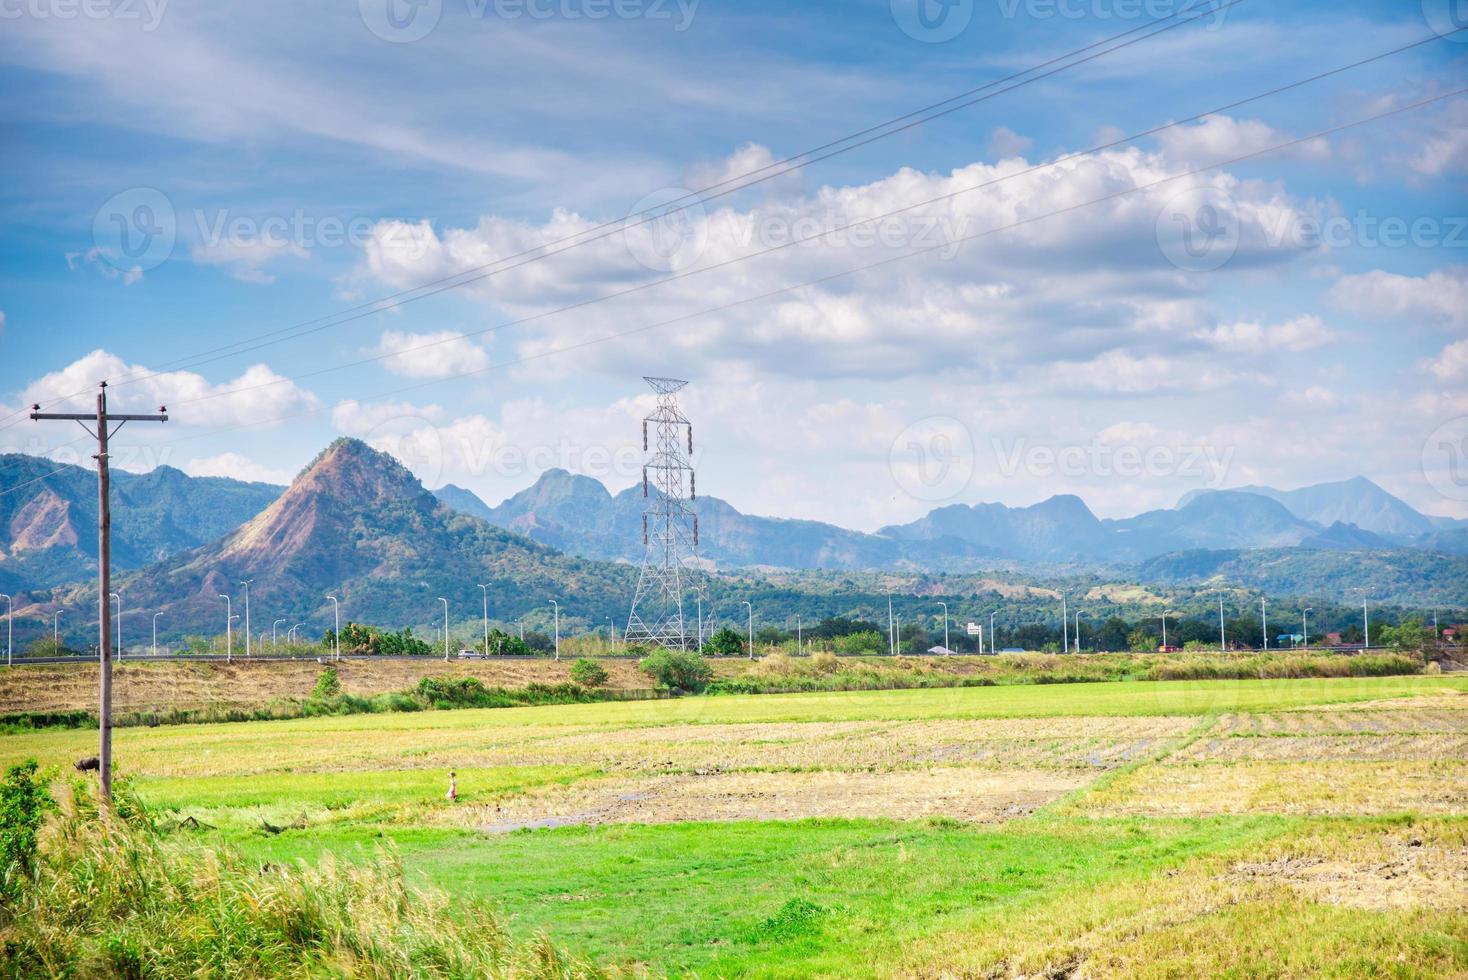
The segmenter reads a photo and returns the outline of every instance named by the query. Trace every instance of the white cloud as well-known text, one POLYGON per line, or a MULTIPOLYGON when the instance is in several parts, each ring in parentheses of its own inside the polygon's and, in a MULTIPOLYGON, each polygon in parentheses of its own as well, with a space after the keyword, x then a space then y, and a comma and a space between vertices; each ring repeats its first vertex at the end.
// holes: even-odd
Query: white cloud
POLYGON ((1303 315, 1276 325, 1268 325, 1257 322, 1238 322, 1220 325, 1201 332, 1200 338, 1218 349, 1236 353, 1255 354, 1275 352, 1303 352, 1324 346, 1334 341, 1336 336, 1317 315, 1303 315))
MULTIPOLYGON (((1194 125, 1175 127, 1158 134, 1157 139, 1167 157, 1181 163, 1205 165, 1232 159, 1286 143, 1294 138, 1258 120, 1237 120, 1227 116, 1208 115, 1194 125)), ((1330 146, 1324 139, 1315 138, 1278 152, 1300 160, 1323 161, 1330 158, 1330 146)))
POLYGON ((999 126, 992 131, 987 145, 987 153, 996 158, 1006 158, 1022 154, 1033 145, 1033 140, 1017 133, 1005 126, 999 126))
POLYGON ((1368 273, 1341 277, 1332 288, 1330 295, 1333 302, 1343 309, 1384 318, 1425 322, 1458 329, 1468 325, 1468 266, 1452 266, 1432 271, 1427 276, 1414 277, 1377 270, 1368 273))
POLYGON ((1412 168, 1422 174, 1434 177, 1468 171, 1468 100, 1460 99, 1449 103, 1444 114, 1441 126, 1423 138, 1420 150, 1410 161, 1412 168))
POLYGON ((288 485, 296 474, 290 470, 266 466, 236 452, 227 452, 212 456, 192 459, 179 467, 191 476, 202 477, 213 476, 253 482, 288 485))
POLYGON ((390 355, 382 361, 383 366, 392 373, 411 378, 442 378, 487 368, 490 363, 488 352, 453 331, 444 331, 421 334, 385 330, 374 353, 390 355))
POLYGON ((1301 407, 1310 408, 1324 408, 1336 406, 1338 399, 1336 394, 1330 389, 1318 385, 1299 390, 1292 390, 1285 393, 1283 397, 1286 401, 1301 407))
POLYGON ((275 277, 264 270, 265 266, 278 258, 287 257, 302 259, 310 258, 307 250, 299 244, 286 242, 275 244, 262 240, 245 241, 222 241, 196 244, 190 249, 191 258, 198 264, 224 267, 232 277, 241 281, 267 285, 275 281, 275 277))
MULTIPOLYGON (((1003 360, 1009 370, 1040 369, 1058 359, 1085 360, 1144 337, 1152 349, 1195 345, 1196 289, 1190 276, 1168 262, 1158 244, 1159 213, 1185 187, 1210 187, 1230 196, 1242 231, 1233 262, 1252 270, 1287 261, 1304 250, 1293 244, 1271 244, 1268 229, 1293 222, 1300 211, 1278 187, 1240 181, 1224 172, 1124 194, 1175 174, 1177 168, 1161 156, 1130 148, 1073 160, 1027 175, 1024 159, 972 164, 944 175, 905 169, 866 185, 822 188, 801 198, 738 208, 730 204, 663 230, 679 259, 660 269, 619 233, 542 261, 505 269, 464 289, 507 319, 536 318, 508 333, 520 358, 535 362, 516 373, 538 377, 595 368, 601 372, 644 369, 650 349, 678 361, 704 356, 778 375, 875 378, 922 372, 971 373, 1003 360), (570 316, 552 311, 652 281, 671 269, 696 270, 784 245, 778 252, 575 309, 570 316), (705 315, 701 311, 752 296, 767 298, 705 315), (602 345, 604 338, 644 329, 657 331, 602 345), (907 262, 879 264, 926 249, 930 252, 907 262)), ((487 215, 474 227, 436 230, 422 223, 383 222, 355 275, 358 283, 401 290, 591 230, 597 221, 559 209, 540 225, 487 215)), ((418 376, 445 369, 435 362, 418 376)))
POLYGON ((27 384, 19 396, 22 404, 62 402, 54 411, 75 411, 92 409, 99 382, 108 381, 109 410, 116 412, 149 412, 164 404, 169 408, 169 426, 206 427, 261 424, 317 408, 316 396, 281 377, 265 364, 252 365, 231 381, 213 385, 200 374, 184 370, 155 373, 144 365, 129 364, 110 352, 98 348, 73 363, 27 384))
POLYGON ((1444 382, 1468 386, 1468 338, 1447 345, 1437 356, 1423 361, 1421 366, 1423 370, 1444 382))
POLYGON ((143 269, 137 265, 128 267, 112 261, 112 253, 100 247, 95 246, 83 252, 68 252, 64 255, 69 270, 74 271, 89 270, 110 279, 118 280, 126 287, 143 279, 143 269))
POLYGON ((404 429, 441 421, 444 415, 443 409, 437 405, 418 406, 408 402, 396 401, 373 402, 364 404, 354 400, 345 400, 334 406, 332 413, 332 423, 338 431, 350 436, 363 437, 379 430, 400 431, 404 429))

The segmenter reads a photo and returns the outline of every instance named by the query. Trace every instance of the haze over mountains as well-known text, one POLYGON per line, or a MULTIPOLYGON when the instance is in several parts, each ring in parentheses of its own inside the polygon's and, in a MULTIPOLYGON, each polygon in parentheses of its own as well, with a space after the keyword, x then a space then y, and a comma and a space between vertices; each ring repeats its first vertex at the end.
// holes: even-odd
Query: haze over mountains
MULTIPOLYGON (((325 593, 340 595, 344 618, 386 624, 437 622, 444 596, 457 623, 480 612, 482 582, 493 597, 492 620, 545 619, 547 597, 573 597, 583 625, 622 619, 641 552, 641 488, 612 495, 596 480, 552 469, 525 490, 492 508, 463 488, 446 487, 432 493, 393 458, 349 438, 330 445, 287 489, 218 478, 194 478, 166 467, 143 476, 118 473, 114 506, 114 556, 125 610, 161 612, 160 635, 223 631, 226 610, 220 594, 239 596, 249 578, 256 610, 270 610, 254 631, 303 622, 318 633, 330 620, 325 593)), ((1383 602, 1457 602, 1468 573, 1464 551, 1465 523, 1428 518, 1364 479, 1285 493, 1247 490, 1190 494, 1179 507, 1120 520, 1099 520, 1077 496, 1060 495, 1026 508, 989 504, 941 506, 920 520, 867 534, 819 522, 744 515, 717 498, 700 497, 702 555, 723 569, 770 567, 848 572, 873 569, 916 573, 973 571, 1014 562, 1034 562, 1033 575, 1097 573, 1110 580, 1177 585, 1223 582, 1277 594, 1341 595, 1364 587, 1383 602)), ((76 629, 95 614, 95 473, 13 454, 1 458, 0 531, 0 591, 17 594, 17 616, 39 617, 61 609, 76 629)))
MULTIPOLYGON (((1354 551, 1405 548, 1468 552, 1468 522, 1427 517, 1363 477, 1286 492, 1263 488, 1190 492, 1175 509, 1149 511, 1127 519, 1098 519, 1078 496, 1058 495, 1024 508, 994 503, 942 506, 916 521, 867 534, 820 522, 744 515, 717 497, 700 497, 701 554, 720 565, 836 569, 892 568, 953 569, 982 559, 1127 564, 1181 551, 1293 548, 1354 551)), ((589 558, 636 561, 640 558, 640 517, 644 504, 639 485, 614 495, 596 480, 555 468, 544 473, 535 484, 493 508, 464 488, 450 485, 436 492, 448 506, 551 545, 589 558)))

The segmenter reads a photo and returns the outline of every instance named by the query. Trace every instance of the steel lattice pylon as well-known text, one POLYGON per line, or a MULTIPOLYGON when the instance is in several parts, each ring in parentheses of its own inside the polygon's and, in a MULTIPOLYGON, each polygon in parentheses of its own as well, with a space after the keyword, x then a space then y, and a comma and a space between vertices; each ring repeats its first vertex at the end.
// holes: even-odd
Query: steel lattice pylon
POLYGON ((693 450, 692 423, 678 410, 676 393, 688 383, 677 379, 645 377, 657 396, 657 409, 643 420, 643 448, 650 454, 643 468, 643 492, 647 501, 643 516, 644 557, 625 632, 627 642, 652 642, 668 648, 686 649, 701 642, 696 629, 690 631, 686 608, 702 594, 703 582, 697 559, 698 521, 690 503, 696 498, 695 474, 689 458, 693 450), (649 445, 649 424, 653 427, 655 444, 649 445))

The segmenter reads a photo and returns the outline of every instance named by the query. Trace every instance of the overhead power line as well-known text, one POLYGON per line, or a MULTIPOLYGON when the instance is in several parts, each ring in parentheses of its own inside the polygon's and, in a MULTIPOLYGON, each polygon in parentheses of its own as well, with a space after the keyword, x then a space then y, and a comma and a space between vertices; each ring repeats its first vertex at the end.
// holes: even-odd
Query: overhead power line
POLYGON ((738 264, 877 222, 924 207, 1040 172, 1224 112, 1283 93, 1400 53, 1438 39, 1437 34, 1420 40, 1182 118, 991 179, 855 221, 829 228, 705 266, 676 273, 473 331, 466 331, 435 340, 252 385, 233 388, 175 402, 176 406, 208 401, 304 380, 462 341, 574 311, 738 264))
MULTIPOLYGON (((1245 2, 1241 0, 1207 0, 956 95, 756 169, 695 190, 675 200, 693 199, 698 202, 720 198, 926 123, 1064 71, 1245 2), (960 101, 1012 81, 1018 83, 969 101, 960 101), (1123 42, 1077 60, 1068 60, 1114 42, 1123 42), (1025 80, 1026 75, 1048 68, 1052 69, 1025 80)), ((455 289, 648 223, 670 213, 660 205, 599 225, 366 303, 169 362, 152 371, 110 380, 114 388, 155 378, 171 370, 196 367, 288 341, 455 289), (492 267, 527 256, 527 261, 492 271, 492 267), (568 246, 552 252, 544 251, 564 244, 568 246)), ((47 407, 81 396, 88 388, 47 402, 47 407)), ((686 210, 688 203, 671 210, 686 210)))
MULTIPOLYGON (((1266 147, 1061 208, 982 231, 794 284, 778 288, 679 316, 505 361, 489 366, 377 393, 375 397, 388 397, 521 364, 537 361, 759 302, 950 248, 954 245, 983 238, 1151 190, 1167 184, 1253 159, 1412 111, 1468 93, 1468 87, 1452 90, 1266 147)), ((218 428, 173 441, 184 442, 232 431, 318 415, 324 409, 311 409, 249 423, 218 428)))

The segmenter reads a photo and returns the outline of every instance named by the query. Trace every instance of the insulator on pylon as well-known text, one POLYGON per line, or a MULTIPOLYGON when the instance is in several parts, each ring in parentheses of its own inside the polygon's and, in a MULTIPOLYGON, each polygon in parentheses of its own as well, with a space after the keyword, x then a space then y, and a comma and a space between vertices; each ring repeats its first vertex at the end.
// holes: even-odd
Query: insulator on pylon
POLYGON ((696 473, 690 472, 690 500, 696 500, 696 473))
POLYGON ((699 525, 697 516, 695 516, 693 522, 693 539, 694 547, 697 548, 699 541, 699 525))
POLYGON ((643 542, 645 546, 648 544, 647 514, 642 515, 643 533, 643 542))
POLYGON ((642 428, 643 440, 643 448, 644 452, 648 451, 648 431, 647 420, 644 420, 642 428))
POLYGON ((693 454, 693 442, 692 427, 690 423, 688 427, 687 442, 689 455, 693 454))
POLYGON ((644 498, 649 496, 648 480, 646 467, 644 468, 643 475, 643 494, 644 498))

